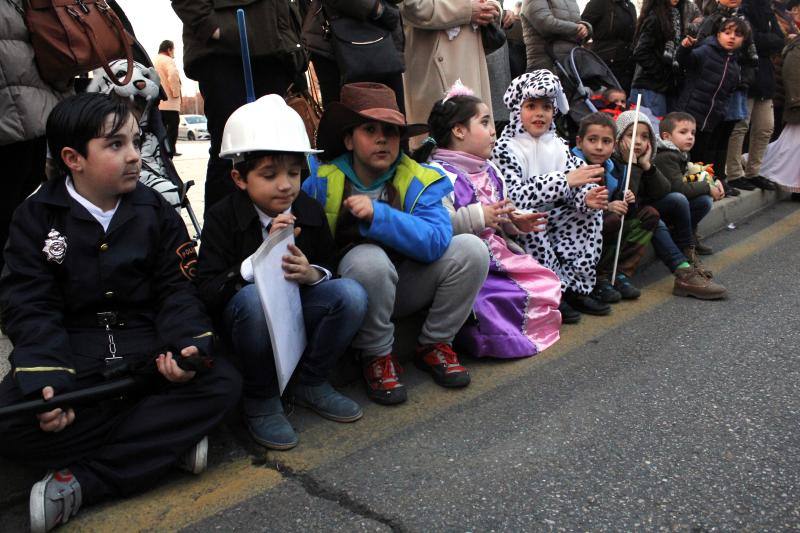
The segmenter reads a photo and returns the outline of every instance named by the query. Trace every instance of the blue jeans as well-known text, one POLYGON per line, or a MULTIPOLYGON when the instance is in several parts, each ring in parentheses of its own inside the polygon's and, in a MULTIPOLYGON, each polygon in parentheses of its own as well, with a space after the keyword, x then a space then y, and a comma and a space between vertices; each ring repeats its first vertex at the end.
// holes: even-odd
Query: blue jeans
POLYGON ((636 88, 632 88, 631 93, 628 99, 629 104, 636 104, 637 96, 640 92, 642 96, 641 105, 648 108, 656 117, 662 117, 668 113, 667 99, 664 93, 659 92, 647 89, 636 88))
POLYGON ((714 200, 708 195, 702 195, 689 200, 682 193, 671 192, 652 204, 659 212, 661 219, 653 235, 652 242, 656 254, 667 267, 673 272, 678 265, 687 260, 682 250, 694 244, 694 234, 698 224, 710 211, 714 200), (668 230, 667 224, 673 227, 672 233, 668 230))
MULTIPOLYGON (((301 286, 300 293, 308 344, 292 379, 303 385, 318 385, 324 382, 362 324, 367 308, 367 294, 356 281, 348 279, 334 279, 312 286, 301 286)), ((223 314, 223 325, 235 352, 242 359, 244 380, 243 395, 249 398, 271 398, 279 395, 279 389, 269 331, 255 284, 249 284, 242 288, 228 303, 223 314)))

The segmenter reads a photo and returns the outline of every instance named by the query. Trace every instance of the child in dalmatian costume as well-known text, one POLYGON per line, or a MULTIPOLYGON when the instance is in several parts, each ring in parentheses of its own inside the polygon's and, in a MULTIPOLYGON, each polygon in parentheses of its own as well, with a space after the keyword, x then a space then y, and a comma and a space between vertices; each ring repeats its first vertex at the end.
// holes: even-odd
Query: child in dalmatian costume
MULTIPOLYGON (((87 86, 87 92, 96 92, 114 95, 122 100, 129 101, 134 114, 139 122, 142 133, 141 157, 142 165, 139 181, 157 191, 174 207, 179 210, 181 206, 181 193, 179 185, 180 181, 174 168, 165 156, 168 152, 165 142, 166 133, 160 122, 158 107, 160 92, 160 79, 154 68, 145 66, 134 61, 134 73, 129 83, 123 86, 116 85, 108 77, 104 69, 94 70, 92 82, 87 86)), ((127 68, 127 60, 115 60, 110 65, 110 70, 120 77, 125 75, 127 68)))
POLYGON ((527 211, 548 211, 547 231, 527 234, 519 238, 523 246, 539 263, 554 271, 561 280, 563 296, 559 309, 564 323, 576 323, 580 318, 580 312, 598 315, 609 314, 611 307, 588 296, 595 286, 595 269, 602 251, 602 210, 607 207, 608 200, 605 188, 597 185, 605 170, 597 165, 588 165, 570 153, 567 142, 556 134, 553 119, 555 114, 568 112, 569 107, 558 78, 547 70, 537 70, 515 78, 504 95, 504 102, 511 112, 510 122, 493 149, 492 160, 502 170, 508 196, 517 208, 527 211))

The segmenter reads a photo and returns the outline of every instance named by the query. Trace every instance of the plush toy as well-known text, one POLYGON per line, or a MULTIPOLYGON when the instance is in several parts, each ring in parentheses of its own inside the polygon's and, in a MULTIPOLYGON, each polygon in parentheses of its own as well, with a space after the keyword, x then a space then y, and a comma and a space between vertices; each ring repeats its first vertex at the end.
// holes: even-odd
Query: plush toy
POLYGON ((701 162, 696 163, 694 162, 689 162, 687 172, 684 177, 684 181, 689 182, 707 182, 712 187, 716 186, 716 181, 714 174, 713 164, 705 164, 701 162))
MULTIPOLYGON (((97 92, 111 94, 128 103, 138 120, 142 132, 141 147, 142 168, 139 180, 144 184, 158 191, 175 209, 180 209, 181 203, 180 181, 170 162, 165 156, 167 152, 164 129, 160 122, 158 107, 160 91, 160 79, 154 68, 134 62, 134 73, 129 83, 123 86, 116 85, 108 77, 104 69, 98 69, 93 72, 93 78, 87 88, 87 92, 97 92)), ((127 68, 127 60, 116 60, 109 65, 112 72, 120 78, 125 75, 127 68)))

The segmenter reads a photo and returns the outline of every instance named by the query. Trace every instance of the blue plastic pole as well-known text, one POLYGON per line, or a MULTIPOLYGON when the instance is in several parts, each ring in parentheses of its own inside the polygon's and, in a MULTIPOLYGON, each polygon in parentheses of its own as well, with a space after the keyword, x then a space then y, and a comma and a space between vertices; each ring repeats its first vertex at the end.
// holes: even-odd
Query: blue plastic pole
POLYGON ((243 68, 246 92, 246 102, 250 103, 255 101, 255 95, 249 49, 246 27, 245 13, 243 9, 237 9, 236 13, 237 17, 243 68))

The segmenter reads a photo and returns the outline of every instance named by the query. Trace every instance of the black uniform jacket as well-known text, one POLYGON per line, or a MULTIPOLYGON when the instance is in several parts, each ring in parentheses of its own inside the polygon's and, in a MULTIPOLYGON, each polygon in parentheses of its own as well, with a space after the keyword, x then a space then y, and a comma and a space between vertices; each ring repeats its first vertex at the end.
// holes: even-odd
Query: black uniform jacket
MULTIPOLYGON (((197 281, 202 297, 213 316, 218 318, 231 298, 247 283, 240 275, 241 262, 254 253, 263 242, 261 224, 254 206, 246 192, 238 190, 213 206, 206 214, 202 234, 197 281)), ((302 229, 295 243, 306 256, 310 264, 319 265, 335 273, 336 247, 322 206, 301 190, 292 205, 292 213, 296 218, 294 227, 302 229)))
POLYGON ((196 265, 195 248, 180 217, 158 193, 139 183, 134 191, 123 196, 106 233, 87 210, 68 195, 64 178, 59 178, 46 183, 17 209, 12 221, 5 253, 6 267, 0 280, 0 302, 4 329, 14 344, 11 359, 15 379, 22 395, 39 394, 41 388, 51 384, 57 391, 70 390, 76 378, 103 369, 110 354, 108 333, 98 322, 98 313, 117 312, 117 323, 110 326, 118 355, 129 360, 157 356, 157 351, 167 347, 178 349, 194 345, 209 356, 213 337, 210 321, 191 281, 196 265))

